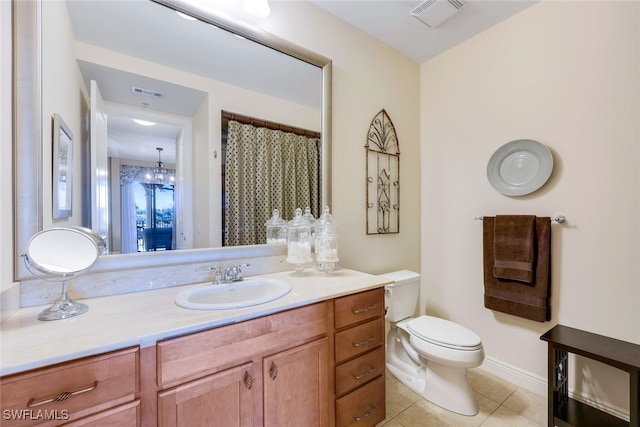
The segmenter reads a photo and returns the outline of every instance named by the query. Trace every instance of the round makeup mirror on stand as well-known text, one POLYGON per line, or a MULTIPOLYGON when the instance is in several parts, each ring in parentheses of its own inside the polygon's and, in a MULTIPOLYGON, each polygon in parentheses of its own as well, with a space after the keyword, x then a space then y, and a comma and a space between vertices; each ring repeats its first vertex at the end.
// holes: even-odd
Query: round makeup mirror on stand
POLYGON ((91 230, 81 227, 61 227, 43 230, 32 236, 26 246, 25 262, 29 270, 35 276, 43 279, 62 283, 62 295, 58 301, 38 315, 38 320, 57 320, 72 317, 88 311, 88 306, 72 299, 67 292, 67 284, 68 280, 90 269, 105 250, 105 244, 103 239, 91 230))

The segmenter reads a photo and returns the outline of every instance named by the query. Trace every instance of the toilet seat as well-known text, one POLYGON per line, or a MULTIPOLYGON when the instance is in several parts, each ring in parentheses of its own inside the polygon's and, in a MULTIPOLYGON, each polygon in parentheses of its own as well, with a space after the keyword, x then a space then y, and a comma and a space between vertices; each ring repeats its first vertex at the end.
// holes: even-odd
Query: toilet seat
POLYGON ((465 351, 475 351, 481 349, 482 345, 480 337, 472 331, 459 324, 443 319, 435 317, 423 315, 413 319, 406 323, 406 327, 408 331, 418 338, 435 345, 451 349, 465 351))

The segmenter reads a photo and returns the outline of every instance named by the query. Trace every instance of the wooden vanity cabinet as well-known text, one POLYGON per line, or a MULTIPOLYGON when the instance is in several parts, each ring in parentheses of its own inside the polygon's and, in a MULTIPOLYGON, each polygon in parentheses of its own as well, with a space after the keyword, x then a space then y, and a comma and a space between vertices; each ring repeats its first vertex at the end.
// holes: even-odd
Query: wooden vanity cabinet
POLYGON ((336 426, 374 426, 386 418, 385 396, 384 306, 384 288, 376 289, 334 299, 335 333, 335 410, 336 426))
POLYGON ((0 379, 0 407, 2 411, 2 425, 7 427, 22 426, 55 426, 59 425, 76 426, 103 426, 134 427, 140 425, 139 368, 139 347, 133 347, 126 349, 89 357, 4 377, 0 379))
POLYGON ((206 425, 211 426, 324 426, 329 425, 329 385, 327 380, 329 369, 329 340, 327 336, 330 325, 329 302, 324 302, 159 342, 156 347, 158 396, 157 413, 157 425, 165 427, 206 425))

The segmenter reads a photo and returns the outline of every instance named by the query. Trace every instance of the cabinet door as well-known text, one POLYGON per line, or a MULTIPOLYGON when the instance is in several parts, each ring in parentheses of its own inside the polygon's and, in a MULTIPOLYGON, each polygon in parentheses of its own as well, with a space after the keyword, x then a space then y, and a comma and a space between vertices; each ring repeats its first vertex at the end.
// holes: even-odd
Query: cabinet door
POLYGON ((212 426, 230 427, 235 426, 252 426, 254 418, 253 411, 255 397, 260 395, 260 385, 256 380, 253 363, 248 363, 203 378, 180 385, 159 394, 158 411, 158 425, 164 427, 172 426, 177 427, 212 426))
POLYGON ((328 339, 324 338, 289 350, 284 351, 263 359, 264 393, 264 426, 323 427, 328 426, 328 416, 329 410, 328 401, 329 395, 328 372, 328 339))

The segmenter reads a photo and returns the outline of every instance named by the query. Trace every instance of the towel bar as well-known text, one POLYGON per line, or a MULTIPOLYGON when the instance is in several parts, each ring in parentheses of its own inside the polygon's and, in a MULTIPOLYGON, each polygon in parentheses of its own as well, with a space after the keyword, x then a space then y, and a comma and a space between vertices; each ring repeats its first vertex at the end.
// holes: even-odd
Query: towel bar
MULTIPOLYGON (((555 217, 550 219, 551 222, 555 222, 560 224, 566 222, 566 217, 562 215, 559 215, 555 217)), ((478 217, 473 218, 476 220, 482 220, 485 218, 482 216, 478 217)))

